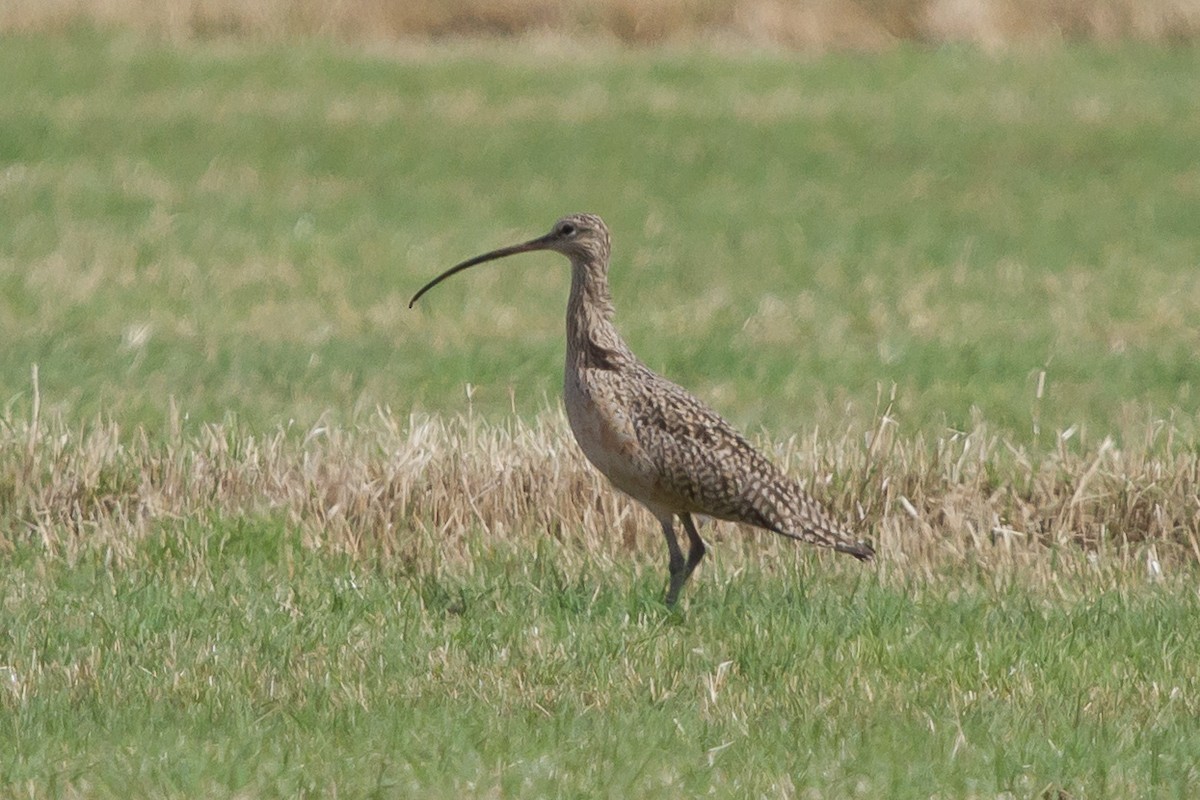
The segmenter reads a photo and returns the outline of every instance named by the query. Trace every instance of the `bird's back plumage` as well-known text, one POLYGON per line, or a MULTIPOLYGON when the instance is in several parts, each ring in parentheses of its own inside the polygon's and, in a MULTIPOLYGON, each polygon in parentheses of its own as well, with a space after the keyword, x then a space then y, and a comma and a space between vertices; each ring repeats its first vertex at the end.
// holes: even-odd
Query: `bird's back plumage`
POLYGON ((638 360, 615 370, 591 370, 590 382, 609 384, 603 394, 608 404, 624 406, 615 413, 628 420, 636 445, 645 483, 625 492, 651 501, 648 505, 675 513, 697 513, 729 521, 749 524, 801 540, 869 559, 871 549, 855 541, 849 530, 824 511, 799 483, 782 472, 717 413, 686 390, 652 371, 638 360))

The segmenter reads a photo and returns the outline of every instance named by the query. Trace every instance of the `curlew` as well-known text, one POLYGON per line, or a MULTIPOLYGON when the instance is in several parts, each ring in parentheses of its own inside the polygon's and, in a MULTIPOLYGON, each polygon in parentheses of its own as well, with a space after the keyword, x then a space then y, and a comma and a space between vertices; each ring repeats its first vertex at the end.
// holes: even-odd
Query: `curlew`
POLYGON ((593 214, 574 214, 559 219, 545 236, 470 258, 432 279, 413 296, 409 307, 434 286, 453 275, 478 264, 528 251, 551 250, 566 256, 571 263, 572 277, 566 317, 567 337, 564 383, 565 407, 572 432, 588 460, 617 488, 646 507, 660 522, 669 553, 669 584, 664 602, 674 606, 684 585, 706 553, 692 515, 697 514, 750 525, 867 560, 875 554, 870 546, 854 539, 848 528, 823 510, 798 482, 788 477, 720 416, 686 390, 653 372, 633 354, 616 330, 607 279, 610 255, 610 234, 604 222, 593 214), (686 559, 676 535, 674 517, 678 517, 690 542, 686 559))

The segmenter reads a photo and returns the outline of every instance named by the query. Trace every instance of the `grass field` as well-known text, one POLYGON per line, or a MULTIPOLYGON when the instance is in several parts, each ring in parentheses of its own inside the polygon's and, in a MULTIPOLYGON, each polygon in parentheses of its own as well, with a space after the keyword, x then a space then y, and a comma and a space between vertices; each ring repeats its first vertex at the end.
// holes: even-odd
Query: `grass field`
POLYGON ((959 574, 932 584, 886 579, 826 562, 785 560, 773 570, 736 573, 722 563, 696 583, 685 620, 665 614, 655 600, 659 579, 571 557, 569 549, 547 541, 516 549, 476 540, 472 569, 410 575, 312 551, 271 523, 231 522, 221 525, 186 525, 165 543, 148 544, 135 565, 114 571, 96 554, 71 564, 19 558, 4 571, 9 624, 5 649, 28 655, 5 665, 0 772, 13 796, 461 796, 1074 797, 1190 797, 1197 787, 1200 731, 1194 623, 1199 610, 1193 580, 1130 587, 1115 572, 1064 581, 1064 596, 1037 598, 1017 581, 959 574), (52 627, 33 609, 54 609, 52 627))
POLYGON ((607 217, 617 243, 612 278, 620 328, 646 362, 701 394, 741 425, 785 435, 818 424, 870 426, 879 388, 899 387, 894 413, 906 433, 970 426, 973 409, 1022 440, 1081 424, 1104 432, 1178 413, 1174 424, 1192 428, 1200 368, 1199 275, 1200 168, 1193 156, 1200 127, 1196 50, 1069 50, 996 60, 956 49, 798 62, 784 57, 620 54, 477 55, 471 48, 390 58, 342 55, 319 45, 252 49, 220 44, 176 49, 84 34, 65 39, 9 37, 1 54, 2 188, 0 398, 28 398, 30 365, 37 362, 46 409, 164 428, 170 398, 193 421, 218 421, 229 412, 260 429, 293 419, 305 427, 327 412, 341 425, 380 405, 448 413, 466 410, 465 383, 475 384, 474 411, 489 419, 536 414, 558 394, 567 270, 550 255, 509 262, 441 286, 416 313, 406 300, 426 278, 475 252, 542 232, 560 213, 587 209, 607 217))
POLYGON ((1200 460, 1196 409, 1200 378, 1200 179, 1197 51, 1192 48, 1074 47, 992 56, 954 47, 803 59, 766 52, 630 51, 544 42, 341 49, 321 42, 167 44, 82 29, 0 38, 0 631, 0 794, 19 796, 341 796, 1194 797, 1200 789, 1200 460), (462 257, 543 232, 561 212, 600 212, 614 230, 613 289, 620 327, 645 361, 707 398, 877 543, 881 558, 867 567, 728 526, 705 528, 715 547, 674 613, 661 606, 666 559, 651 520, 614 494, 580 461, 557 409, 567 269, 544 254, 470 272, 406 309, 413 289, 462 257))
POLYGON ((681 613, 661 606, 666 562, 651 519, 608 493, 567 442, 564 420, 507 427, 382 418, 355 431, 315 432, 304 441, 210 428, 196 438, 127 442, 111 427, 81 436, 60 427, 12 425, 3 441, 0 485, 10 489, 0 664, 0 783, 16 796, 449 796, 1190 797, 1200 785, 1200 665, 1195 634, 1200 469, 1195 451, 1173 461, 1135 451, 1050 455, 1035 467, 978 432, 930 452, 899 442, 871 454, 846 442, 776 448, 780 460, 835 479, 818 491, 845 514, 864 502, 880 554, 870 567, 727 526, 706 530, 713 552, 687 590, 681 613))

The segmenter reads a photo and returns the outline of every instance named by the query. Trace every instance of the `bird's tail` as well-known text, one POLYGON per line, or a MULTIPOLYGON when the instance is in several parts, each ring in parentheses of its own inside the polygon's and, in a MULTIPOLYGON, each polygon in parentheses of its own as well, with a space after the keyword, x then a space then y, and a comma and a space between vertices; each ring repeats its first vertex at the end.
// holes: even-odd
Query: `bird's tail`
POLYGON ((768 527, 782 535, 833 549, 837 552, 849 554, 862 561, 870 561, 875 555, 874 549, 867 543, 857 539, 848 526, 833 517, 797 483, 791 487, 791 502, 786 504, 783 519, 773 520, 774 524, 768 527))
MULTIPOLYGON (((858 539, 847 525, 829 513, 797 482, 777 472, 771 479, 754 481, 739 499, 740 503, 727 518, 756 525, 784 536, 852 555, 862 561, 870 560, 874 555, 874 548, 858 539)), ((760 471, 769 474, 771 469, 769 463, 759 464, 760 471)))
POLYGON ((842 542, 838 542, 832 547, 836 552, 847 553, 864 562, 872 560, 875 554, 874 548, 864 542, 849 544, 842 542))
POLYGON ((813 525, 803 525, 798 532, 769 525, 770 530, 787 537, 832 549, 836 552, 849 554, 864 562, 872 560, 875 554, 874 550, 867 542, 853 540, 848 533, 845 528, 838 528, 813 525))

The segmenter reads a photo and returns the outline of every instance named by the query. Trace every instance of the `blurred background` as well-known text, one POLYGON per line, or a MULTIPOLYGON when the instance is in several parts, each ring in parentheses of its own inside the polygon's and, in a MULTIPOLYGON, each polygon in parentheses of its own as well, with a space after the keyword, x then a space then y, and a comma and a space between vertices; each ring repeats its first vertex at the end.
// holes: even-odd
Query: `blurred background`
POLYGON ((499 263, 455 278, 409 312, 406 300, 428 278, 471 254, 542 233, 559 215, 583 209, 604 215, 614 233, 613 287, 619 328, 649 365, 697 392, 741 426, 777 432, 865 426, 889 399, 903 430, 938 432, 986 421, 1018 439, 1045 442, 1074 427, 1105 434, 1161 420, 1192 430, 1199 368, 1200 71, 1197 0, 967 0, 552 2, 541 0, 148 3, 131 0, 13 2, 0 7, 0 339, 0 398, 14 415, 28 413, 36 364, 41 407, 68 420, 108 419, 158 432, 174 418, 188 424, 234 418, 256 428, 358 420, 384 406, 398 412, 533 416, 558 402, 567 271, 560 258, 543 254, 499 263))
POLYGON ((704 41, 718 41, 810 51, 828 49, 882 49, 906 40, 927 43, 964 42, 992 46, 1068 41, 1183 43, 1192 40, 1200 28, 1200 6, 1192 0, 774 0, 476 0, 408 0, 347 0, 334 4, 303 0, 252 0, 196 0, 166 4, 135 0, 11 0, 0 13, 7 30, 41 31, 82 23, 118 26, 174 39, 222 36, 326 36, 352 42, 459 37, 509 37, 533 33, 596 38, 639 45, 704 41))

